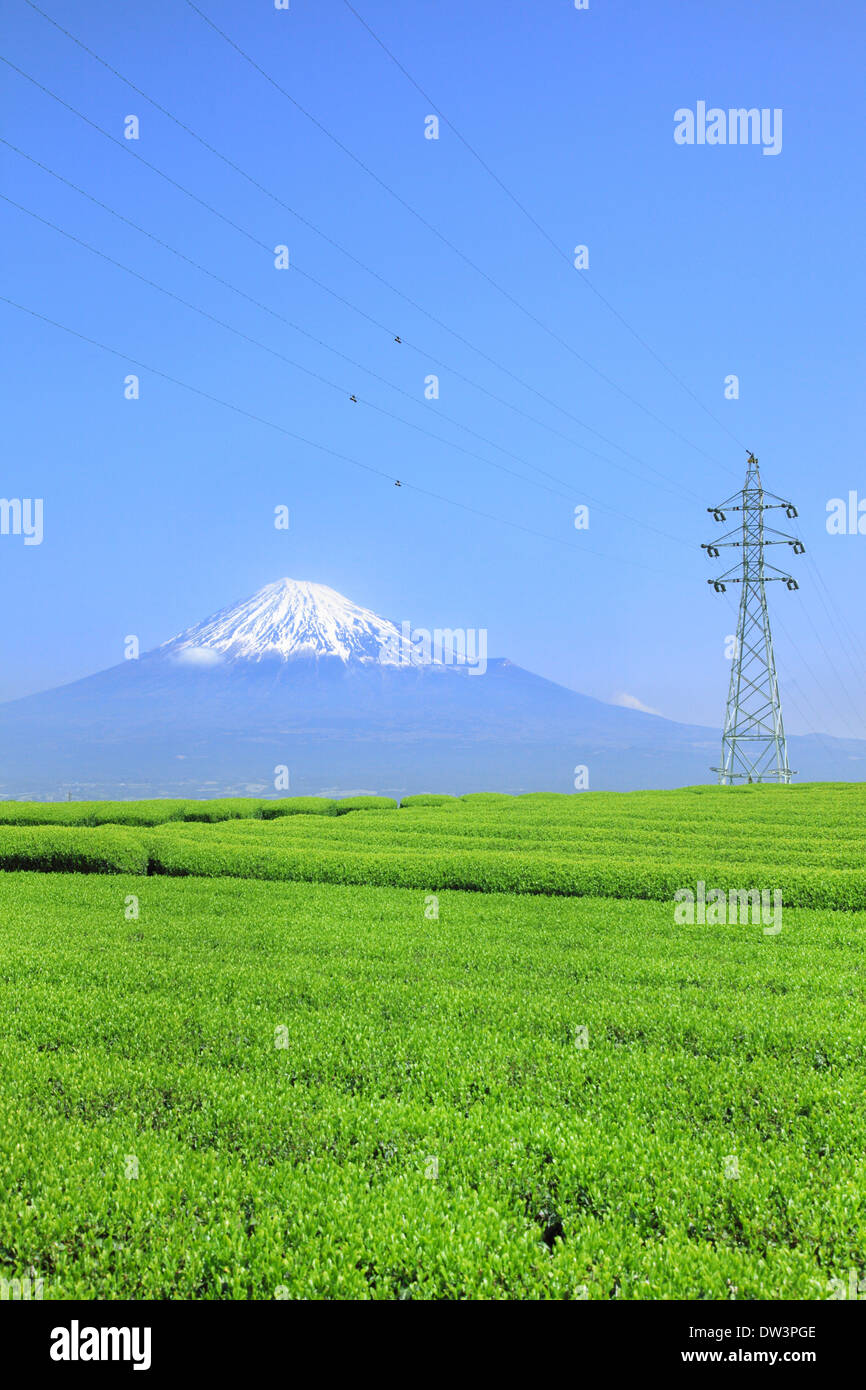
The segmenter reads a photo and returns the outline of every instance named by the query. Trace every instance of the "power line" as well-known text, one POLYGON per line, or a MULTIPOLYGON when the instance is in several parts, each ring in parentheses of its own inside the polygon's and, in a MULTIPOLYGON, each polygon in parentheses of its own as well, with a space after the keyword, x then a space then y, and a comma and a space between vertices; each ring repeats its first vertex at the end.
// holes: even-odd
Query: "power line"
POLYGON ((627 564, 670 579, 676 577, 627 557, 615 557, 582 544, 576 546, 559 537, 537 531, 520 523, 500 517, 388 473, 331 447, 308 439, 277 423, 182 380, 124 352, 96 340, 6 296, 0 295, 0 301, 119 359, 254 422, 271 429, 308 447, 313 448, 401 487, 491 521, 518 530, 542 540, 565 546, 573 555, 583 552, 620 564, 627 564))
POLYGON ((835 676, 839 686, 850 704, 856 720, 860 720, 861 716, 860 708, 848 689, 847 685, 829 652, 818 627, 805 605, 803 610, 807 620, 815 635, 828 665, 835 676))
MULTIPOLYGON (((198 314, 337 392, 344 399, 363 405, 434 440, 522 481, 573 501, 576 488, 567 481, 549 473, 448 416, 443 414, 442 418, 480 439, 485 443, 562 486, 553 488, 463 447, 428 429, 362 397, 358 397, 346 387, 325 377, 221 319, 162 285, 121 262, 48 219, 1 193, 0 198, 12 206, 114 266, 198 314)), ((223 285, 276 317, 317 344, 336 354, 416 404, 410 393, 397 386, 306 331, 283 316, 275 313, 221 277, 215 277, 223 285)), ((643 527, 679 544, 688 544, 679 537, 673 536, 606 504, 589 494, 581 486, 580 493, 598 509, 622 518, 636 526, 643 527)), ((179 255, 205 274, 211 273, 161 240, 161 245, 179 255)))
MULTIPOLYGON (((815 581, 815 591, 855 678, 866 693, 866 681, 862 670, 858 670, 852 657, 852 652, 862 661, 866 661, 857 636, 854 632, 826 582, 810 547, 806 547, 799 527, 794 527, 794 535, 804 548, 806 560, 815 581), (837 626, 836 617, 840 620, 837 626)), ((859 707, 846 688, 844 681, 828 652, 808 611, 807 617, 828 660, 853 707, 859 720, 861 716, 859 707)))
POLYGON ((364 404, 389 418, 425 434, 429 437, 493 467, 498 467, 523 481, 567 497, 572 494, 548 487, 480 456, 382 407, 349 392, 348 388, 334 382, 221 319, 119 261, 51 221, 0 193, 0 197, 7 203, 119 269, 221 327, 338 393, 345 400, 351 400, 358 404, 364 404))
POLYGON ((686 445, 717 466, 724 468, 715 458, 657 415, 586 358, 571 344, 535 314, 462 250, 397 192, 296 99, 191 0, 185 0, 188 6, 278 92, 321 132, 441 242, 533 323, 619 394, 686 445))
MULTIPOLYGON (((797 650, 798 658, 818 689, 821 693, 827 705, 838 718, 841 725, 847 725, 852 731, 852 737, 857 737, 848 718, 840 709, 835 700, 803 656, 801 648, 777 614, 774 620, 777 626, 781 631, 792 648, 797 650)), ((835 672, 838 680, 838 672, 835 672)))
MULTIPOLYGON (((384 53, 447 126, 477 162, 565 263, 571 266, 569 255, 487 162, 436 102, 429 95, 351 3, 344 0, 345 5, 384 53)), ((579 279, 606 307, 635 339, 709 417, 742 448, 746 447, 728 427, 714 414, 685 382, 597 288, 589 276, 582 273, 579 279)))
MULTIPOLYGON (((859 638, 854 631, 837 602, 813 556, 811 550, 806 550, 807 561, 817 582, 826 595, 842 626, 846 631, 844 636, 851 650, 862 661, 866 661, 866 656, 860 646, 859 638)), ((823 607, 835 629, 841 645, 843 643, 843 633, 839 631, 822 593, 818 590, 818 594, 823 607)), ((857 679, 863 681, 863 673, 857 671, 849 651, 843 647, 857 679)))
MULTIPOLYGON (((308 220, 210 144, 89 49, 73 36, 68 37, 120 80, 147 100, 205 148, 302 223, 420 313, 480 356, 491 365, 546 403, 556 409, 605 444, 637 462, 641 467, 670 483, 680 492, 697 498, 661 471, 609 438, 551 399, 492 357, 396 287, 308 220)), ((131 155, 142 164, 255 245, 271 254, 273 250, 242 226, 226 215, 132 148, 128 143, 119 140, 71 104, 1 54, 0 60, 46 95, 87 124, 115 147, 131 155)), ((311 275, 295 266, 294 270, 351 308, 350 302, 334 292, 311 275)), ((549 426, 545 426, 594 457, 598 457, 608 463, 613 463, 549 426)), ((44 16, 66 35, 67 31, 48 17, 44 16)), ((361 310, 356 310, 371 322, 377 321, 361 310)), ((25 0, 33 9, 39 9, 29 0, 25 0)), ((403 335, 395 335, 401 337, 401 341, 407 341, 403 335)), ((630 472, 621 465, 613 465, 630 472)))
MULTIPOLYGON (((844 654, 855 678, 866 693, 866 684, 862 671, 858 671, 854 664, 842 633, 836 624, 833 614, 818 585, 826 586, 816 564, 812 562, 810 567, 816 582, 815 590, 830 624, 834 630, 841 650, 844 654)), ((829 653, 818 628, 809 612, 805 610, 807 619, 816 636, 827 661, 855 712, 858 721, 862 719, 861 708, 850 692, 838 668, 829 653)), ((837 607, 831 593, 827 590, 834 608, 837 607)), ((807 561, 811 559, 810 552, 806 550, 807 561)))

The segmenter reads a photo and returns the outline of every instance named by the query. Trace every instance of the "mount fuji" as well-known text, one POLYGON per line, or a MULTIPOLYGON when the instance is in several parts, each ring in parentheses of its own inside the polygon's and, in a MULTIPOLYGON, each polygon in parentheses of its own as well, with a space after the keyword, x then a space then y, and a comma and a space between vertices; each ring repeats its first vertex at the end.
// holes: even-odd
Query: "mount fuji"
MULTIPOLYGON (((719 733, 586 697, 522 669, 505 658, 482 658, 466 634, 462 647, 451 632, 432 645, 323 585, 282 578, 139 657, 62 687, 0 706, 0 797, 114 798, 156 796, 274 795, 276 768, 288 768, 291 794, 341 795, 364 790, 397 796, 418 792, 573 790, 576 766, 587 767, 590 789, 623 790, 710 782, 719 747, 719 733)), ((789 758, 802 780, 860 780, 866 770, 866 742, 811 736, 789 739, 789 758)))
POLYGON ((407 664, 417 664, 418 658, 410 648, 400 654, 401 634, 396 625, 357 605, 325 585, 283 579, 262 588, 250 598, 225 609, 178 635, 157 650, 166 657, 190 664, 218 664, 222 662, 335 658, 343 662, 401 664, 401 654, 407 664))

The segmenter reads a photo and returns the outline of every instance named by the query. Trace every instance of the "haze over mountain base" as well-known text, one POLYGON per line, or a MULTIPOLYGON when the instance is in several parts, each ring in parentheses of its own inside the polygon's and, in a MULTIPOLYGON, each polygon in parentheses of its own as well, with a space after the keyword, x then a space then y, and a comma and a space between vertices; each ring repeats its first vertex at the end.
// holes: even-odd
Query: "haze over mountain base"
MULTIPOLYGON (((710 769, 719 759, 720 734, 582 696, 501 659, 490 659, 483 674, 459 665, 413 660, 395 626, 321 586, 281 580, 143 656, 71 684, 0 707, 0 797, 120 798, 124 797, 381 793, 575 791, 575 768, 585 767, 590 790, 663 788, 715 781, 710 769), (288 768, 289 786, 275 782, 280 768, 288 768)), ((789 761, 802 781, 861 780, 866 774, 866 742, 812 736, 789 738, 789 761)))

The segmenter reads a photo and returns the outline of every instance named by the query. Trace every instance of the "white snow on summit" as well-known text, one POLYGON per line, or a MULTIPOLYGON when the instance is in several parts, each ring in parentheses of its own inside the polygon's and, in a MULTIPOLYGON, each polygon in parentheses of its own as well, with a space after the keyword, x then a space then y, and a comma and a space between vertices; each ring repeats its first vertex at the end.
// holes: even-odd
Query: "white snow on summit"
POLYGON ((204 666, 227 660, 291 659, 297 657, 337 657, 345 662, 356 660, 393 665, 415 663, 417 658, 410 645, 401 642, 401 633, 396 625, 359 606, 325 585, 283 578, 262 588, 248 599, 227 607, 160 646, 159 651, 185 664, 204 666))

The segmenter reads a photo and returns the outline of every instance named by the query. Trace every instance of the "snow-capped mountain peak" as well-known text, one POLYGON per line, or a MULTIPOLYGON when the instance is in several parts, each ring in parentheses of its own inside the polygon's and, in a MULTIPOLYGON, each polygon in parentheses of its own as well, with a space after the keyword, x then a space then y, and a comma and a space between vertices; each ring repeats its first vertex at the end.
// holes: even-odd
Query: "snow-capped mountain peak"
POLYGON ((159 648, 159 652, 185 664, 206 666, 234 660, 258 661, 277 658, 285 661, 300 657, 336 657, 345 662, 354 660, 402 665, 413 661, 413 651, 402 642, 398 626, 359 606, 326 585, 283 578, 263 587, 249 598, 225 608, 179 634, 159 648))

